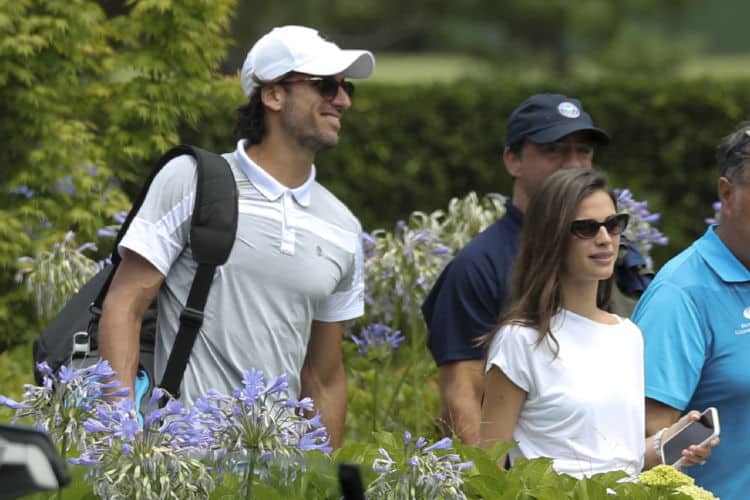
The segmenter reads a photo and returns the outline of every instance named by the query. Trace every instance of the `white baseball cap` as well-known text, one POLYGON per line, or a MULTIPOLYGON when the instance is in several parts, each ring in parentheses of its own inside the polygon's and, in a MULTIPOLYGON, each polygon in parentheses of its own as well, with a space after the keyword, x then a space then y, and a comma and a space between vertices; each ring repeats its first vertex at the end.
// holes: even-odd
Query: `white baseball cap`
POLYGON ((341 73, 347 78, 368 78, 374 70, 375 60, 372 52, 364 50, 342 50, 337 45, 322 38, 316 30, 301 26, 284 26, 275 28, 257 41, 248 53, 241 70, 240 81, 245 95, 249 97, 255 88, 259 87, 261 82, 271 82, 292 71, 317 76, 327 76, 341 73))

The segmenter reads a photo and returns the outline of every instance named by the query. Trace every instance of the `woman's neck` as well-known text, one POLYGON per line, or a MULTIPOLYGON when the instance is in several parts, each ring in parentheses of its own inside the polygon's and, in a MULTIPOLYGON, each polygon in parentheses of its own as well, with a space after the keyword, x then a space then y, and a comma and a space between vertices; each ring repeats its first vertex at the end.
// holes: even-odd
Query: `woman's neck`
POLYGON ((577 281, 569 279, 563 279, 560 284, 561 292, 561 304, 563 308, 581 316, 597 322, 606 323, 616 323, 616 317, 598 307, 597 302, 598 282, 594 281, 577 281))

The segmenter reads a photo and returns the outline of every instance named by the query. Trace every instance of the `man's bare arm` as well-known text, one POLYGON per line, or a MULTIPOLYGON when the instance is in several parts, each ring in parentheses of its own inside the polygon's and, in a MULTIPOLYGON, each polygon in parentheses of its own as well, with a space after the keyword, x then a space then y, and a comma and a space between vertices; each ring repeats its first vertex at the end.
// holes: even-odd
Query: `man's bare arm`
POLYGON ((480 420, 484 362, 480 360, 468 360, 445 363, 439 366, 439 382, 441 394, 441 411, 444 425, 447 433, 456 435, 466 444, 475 446, 479 444, 480 420))
POLYGON ((138 366, 140 343, 140 333, 143 315, 155 297, 164 279, 163 275, 145 259, 136 253, 126 250, 121 262, 117 269, 103 305, 102 316, 100 320, 98 341, 101 357, 108 360, 112 368, 117 374, 116 378, 121 382, 121 387, 128 387, 132 399, 135 378, 138 366))
POLYGON ((322 420, 328 431, 333 449, 339 448, 343 442, 347 402, 347 387, 343 359, 342 342, 345 326, 344 322, 327 322, 313 321, 306 357, 301 373, 301 397, 307 396, 312 398, 316 409, 320 411, 322 420))

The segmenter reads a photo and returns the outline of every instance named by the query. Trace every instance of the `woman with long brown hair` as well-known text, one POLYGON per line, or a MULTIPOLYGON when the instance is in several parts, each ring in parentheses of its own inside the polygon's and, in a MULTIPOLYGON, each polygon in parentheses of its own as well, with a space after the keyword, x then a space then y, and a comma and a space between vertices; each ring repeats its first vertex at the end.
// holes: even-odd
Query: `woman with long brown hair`
MULTIPOLYGON (((560 170, 546 179, 530 201, 523 228, 519 254, 514 269, 511 303, 499 320, 498 329, 489 342, 480 434, 481 445, 488 446, 500 441, 518 443, 510 452, 511 463, 517 458, 551 457, 555 470, 579 477, 621 469, 633 475, 661 462, 656 449, 662 437, 666 437, 699 414, 692 412, 657 437, 645 439, 644 410, 643 345, 640 330, 629 320, 606 311, 621 234, 627 226, 628 215, 616 212, 616 200, 603 174, 590 170, 560 170)), ((684 465, 699 463, 711 452, 707 448, 692 447, 684 452, 684 465)))

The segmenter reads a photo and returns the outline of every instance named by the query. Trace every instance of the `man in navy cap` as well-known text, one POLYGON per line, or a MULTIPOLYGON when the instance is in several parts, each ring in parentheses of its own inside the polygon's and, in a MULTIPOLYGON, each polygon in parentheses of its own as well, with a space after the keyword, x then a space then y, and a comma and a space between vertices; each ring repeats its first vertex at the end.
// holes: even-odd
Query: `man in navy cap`
MULTIPOLYGON (((448 432, 458 435, 465 443, 478 444, 484 363, 484 347, 475 345, 477 338, 494 330, 498 316, 510 295, 511 271, 517 254, 523 216, 531 196, 546 177, 563 168, 591 168, 595 147, 609 143, 609 136, 604 130, 595 127, 589 114, 584 111, 579 100, 556 94, 536 94, 524 101, 512 112, 508 121, 503 159, 507 171, 514 179, 512 198, 506 206, 506 214, 467 244, 446 267, 423 304, 422 310, 429 332, 428 345, 439 369, 443 422, 448 432)), ((617 259, 616 282, 626 295, 638 296, 651 279, 640 272, 645 263, 634 247, 629 246, 627 259, 617 259)))

